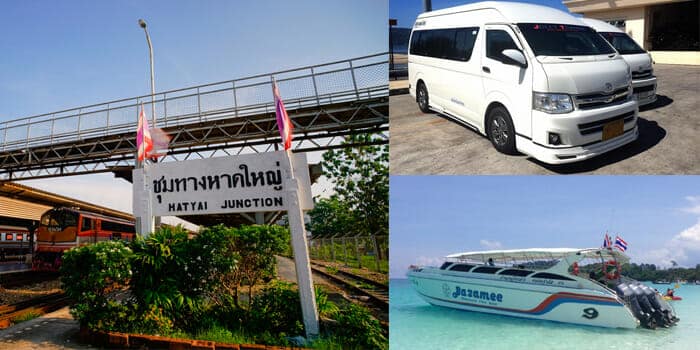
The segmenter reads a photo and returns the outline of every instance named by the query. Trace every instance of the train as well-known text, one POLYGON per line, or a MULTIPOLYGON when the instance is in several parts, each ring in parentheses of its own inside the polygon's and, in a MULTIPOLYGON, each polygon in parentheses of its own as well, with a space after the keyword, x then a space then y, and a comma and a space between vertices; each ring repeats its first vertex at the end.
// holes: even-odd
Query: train
POLYGON ((77 246, 81 246, 109 240, 117 240, 132 241, 135 235, 135 225, 133 221, 103 215, 68 207, 58 207, 45 212, 42 216, 36 232, 36 248, 32 263, 32 269, 36 271, 58 271, 61 265, 61 260, 63 252, 77 246))
POLYGON ((0 225, 0 261, 12 260, 17 259, 22 259, 25 255, 30 253, 31 249, 31 242, 30 231, 25 227, 2 225, 0 225))

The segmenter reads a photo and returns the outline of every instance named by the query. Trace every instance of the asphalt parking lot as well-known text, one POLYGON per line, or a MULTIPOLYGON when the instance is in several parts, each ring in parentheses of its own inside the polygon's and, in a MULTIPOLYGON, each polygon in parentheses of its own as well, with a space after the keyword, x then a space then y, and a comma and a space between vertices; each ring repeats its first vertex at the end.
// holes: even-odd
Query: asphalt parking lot
POLYGON ((577 174, 700 174, 700 66, 664 65, 658 64, 654 67, 657 78, 657 102, 641 108, 638 121, 640 136, 637 141, 595 158, 578 163, 554 166, 545 164, 525 155, 510 156, 497 152, 487 138, 460 124, 436 113, 422 114, 414 100, 408 93, 390 96, 390 174, 577 174))

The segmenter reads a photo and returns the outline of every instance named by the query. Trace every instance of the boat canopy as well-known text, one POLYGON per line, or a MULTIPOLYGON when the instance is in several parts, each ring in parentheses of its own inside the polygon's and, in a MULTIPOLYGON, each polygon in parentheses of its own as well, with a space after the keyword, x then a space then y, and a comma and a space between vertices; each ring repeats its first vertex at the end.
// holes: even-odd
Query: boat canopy
POLYGON ((498 261, 554 259, 558 260, 573 255, 579 255, 583 258, 613 259, 621 263, 628 263, 629 257, 622 252, 616 250, 605 248, 587 248, 583 249, 575 248, 530 248, 528 249, 498 250, 467 252, 448 255, 446 258, 451 260, 468 261, 476 261, 485 262, 491 259, 498 261))

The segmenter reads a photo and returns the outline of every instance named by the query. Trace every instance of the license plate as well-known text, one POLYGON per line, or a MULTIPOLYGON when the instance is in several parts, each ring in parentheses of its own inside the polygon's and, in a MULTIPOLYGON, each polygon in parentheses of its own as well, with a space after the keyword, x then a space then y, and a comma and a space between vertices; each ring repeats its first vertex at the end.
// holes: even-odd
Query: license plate
POLYGON ((620 119, 605 124, 603 128, 602 139, 603 141, 622 135, 624 130, 624 119, 620 119))

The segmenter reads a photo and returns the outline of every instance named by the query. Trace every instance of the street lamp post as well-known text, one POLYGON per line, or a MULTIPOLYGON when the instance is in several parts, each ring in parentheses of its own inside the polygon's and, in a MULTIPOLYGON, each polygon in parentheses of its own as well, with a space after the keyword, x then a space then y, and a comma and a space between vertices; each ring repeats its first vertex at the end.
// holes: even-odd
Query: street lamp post
MULTIPOLYGON (((151 94, 152 123, 152 127, 156 127, 155 99, 155 92, 154 69, 154 65, 153 50, 151 41, 150 36, 147 29, 147 24, 143 19, 139 19, 138 22, 139 26, 144 30, 149 50, 150 70, 151 94)), ((160 217, 157 216, 153 218, 153 223, 156 229, 159 227, 161 222, 160 217)))
POLYGON ((155 94, 154 71, 154 65, 153 52, 151 40, 147 28, 147 24, 143 19, 139 19, 138 22, 140 27, 143 28, 146 36, 147 43, 149 48, 150 68, 151 93, 152 117, 152 124, 154 128, 156 126, 155 103, 155 94))

